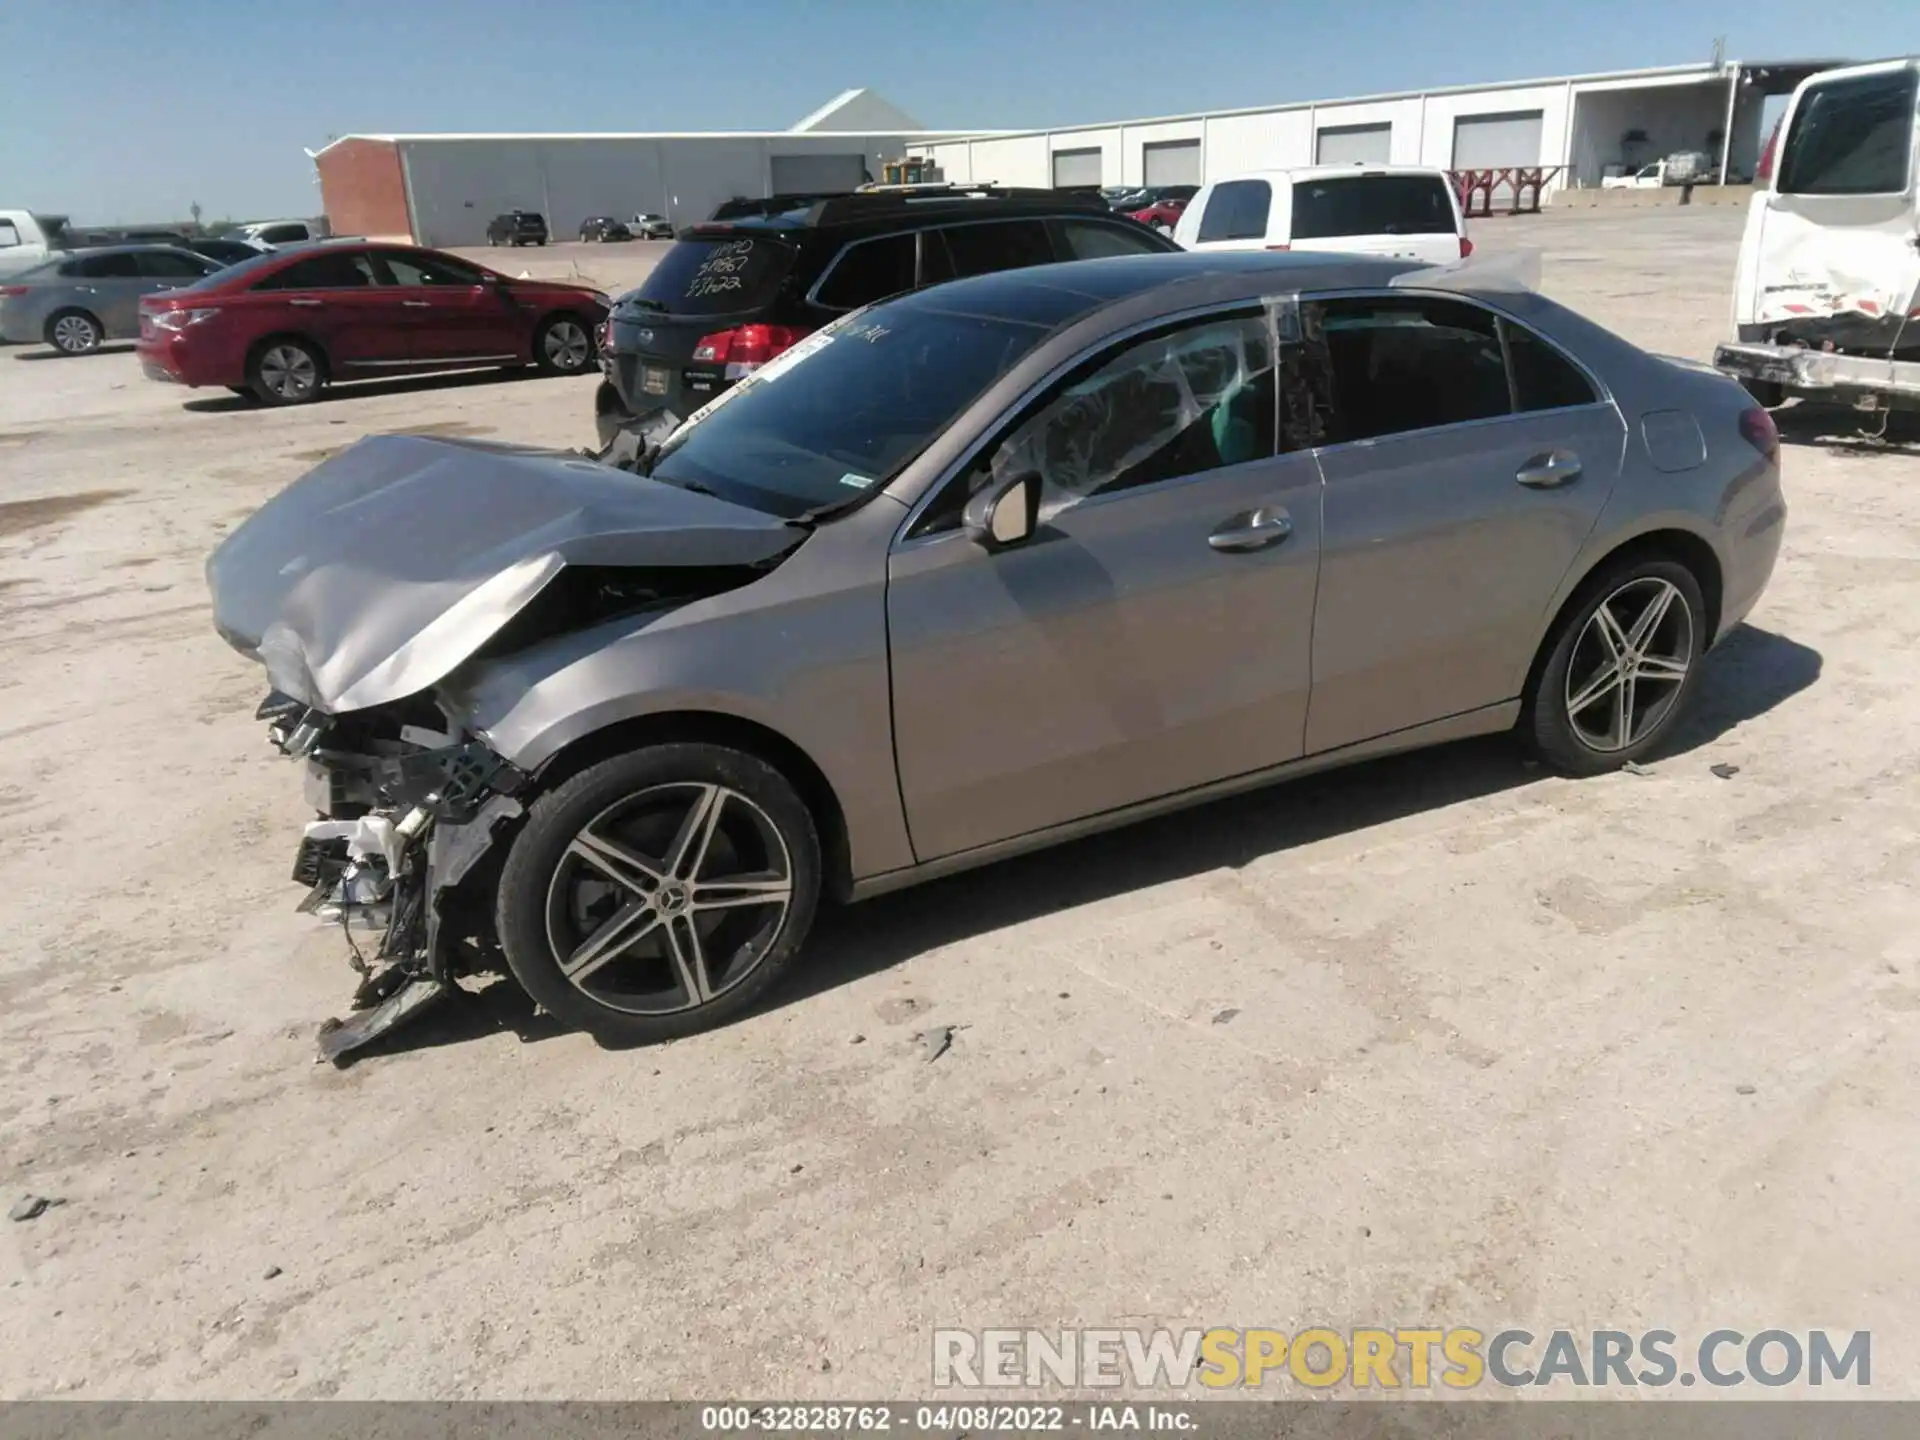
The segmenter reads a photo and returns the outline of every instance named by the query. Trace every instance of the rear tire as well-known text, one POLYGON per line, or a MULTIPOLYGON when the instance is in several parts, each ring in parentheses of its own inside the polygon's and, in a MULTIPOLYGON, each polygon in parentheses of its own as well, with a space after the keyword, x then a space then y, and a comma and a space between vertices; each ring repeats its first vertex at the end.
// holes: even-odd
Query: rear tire
POLYGON ((57 352, 66 356, 75 356, 95 352, 104 339, 104 329, 98 319, 88 312, 77 309, 68 309, 57 312, 47 320, 45 331, 46 342, 57 352))
POLYGON ((1589 776, 1608 772, 1644 757, 1672 733, 1693 691, 1708 638, 1706 610, 1698 579, 1687 566, 1665 556, 1642 555, 1608 563, 1582 586, 1549 633, 1517 727, 1522 739, 1540 759, 1566 775, 1589 776))
POLYGON ((284 337, 263 344, 250 361, 248 371, 249 389, 262 403, 272 406, 285 406, 309 403, 317 397, 328 382, 324 359, 310 342, 284 337))
POLYGON ((712 1028, 743 1012, 779 981, 803 945, 817 909, 821 869, 819 841, 811 814, 790 782, 764 761, 743 752, 706 744, 666 744, 611 758, 584 770, 535 801, 504 862, 496 902, 497 929, 511 972, 534 1000, 562 1021, 609 1043, 636 1044, 676 1038, 712 1028))

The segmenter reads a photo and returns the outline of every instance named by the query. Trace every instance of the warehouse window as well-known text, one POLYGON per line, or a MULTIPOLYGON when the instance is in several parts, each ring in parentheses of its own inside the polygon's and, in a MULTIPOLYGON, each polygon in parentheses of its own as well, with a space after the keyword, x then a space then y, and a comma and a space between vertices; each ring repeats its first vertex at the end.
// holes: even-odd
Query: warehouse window
POLYGON ((1815 195, 1892 194, 1903 192, 1908 183, 1916 98, 1916 73, 1910 66, 1895 72, 1827 82, 1808 88, 1798 104, 1780 163, 1779 192, 1815 195))
POLYGON ((879 238, 854 244, 842 252, 818 287, 814 299, 827 308, 853 309, 915 287, 916 236, 910 233, 879 238))
POLYGON ((1264 180, 1225 181, 1217 185, 1208 199, 1197 239, 1198 243, 1265 238, 1271 202, 1271 186, 1264 180))

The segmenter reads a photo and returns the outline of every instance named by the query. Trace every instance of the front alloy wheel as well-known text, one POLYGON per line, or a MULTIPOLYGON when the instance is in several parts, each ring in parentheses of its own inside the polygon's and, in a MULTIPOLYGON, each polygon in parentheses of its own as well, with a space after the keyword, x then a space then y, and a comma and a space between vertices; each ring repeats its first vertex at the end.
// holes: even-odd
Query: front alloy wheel
POLYGON ((100 326, 90 315, 75 311, 62 314, 55 319, 49 329, 49 338, 53 347, 61 354, 71 356, 89 353, 97 349, 102 342, 103 336, 100 326))
POLYGON ((819 887, 819 847, 811 815, 784 776, 753 756, 708 745, 664 745, 609 760, 584 771, 535 803, 502 871, 497 920, 511 970, 535 1000, 559 1018, 608 1040, 661 1040, 704 1030, 741 1011, 774 982, 797 951, 811 923, 819 887))

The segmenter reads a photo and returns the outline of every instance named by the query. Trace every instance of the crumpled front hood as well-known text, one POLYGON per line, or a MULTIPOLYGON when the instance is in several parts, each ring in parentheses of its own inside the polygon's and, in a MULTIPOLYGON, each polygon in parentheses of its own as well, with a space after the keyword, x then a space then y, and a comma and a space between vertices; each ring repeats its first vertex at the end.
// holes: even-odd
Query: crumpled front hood
POLYGON ((558 452, 502 445, 407 436, 375 436, 358 442, 287 487, 229 535, 206 562, 216 626, 229 643, 265 664, 273 687, 331 714, 353 711, 403 698, 435 684, 477 651, 569 565, 647 568, 757 565, 796 547, 806 533, 778 518, 558 452))

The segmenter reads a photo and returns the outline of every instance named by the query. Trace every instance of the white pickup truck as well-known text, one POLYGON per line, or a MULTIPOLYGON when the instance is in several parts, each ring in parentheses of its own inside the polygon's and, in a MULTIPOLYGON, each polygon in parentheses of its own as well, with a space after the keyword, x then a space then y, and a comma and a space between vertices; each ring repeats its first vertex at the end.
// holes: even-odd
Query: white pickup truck
POLYGON ((1658 188, 1665 184, 1666 161, 1662 160, 1644 166, 1630 174, 1602 177, 1601 189, 1625 189, 1658 188))
POLYGON ((1822 72, 1797 87, 1783 118, 1769 173, 1750 203, 1736 274, 1733 313, 1736 341, 1716 348, 1714 366, 1741 381, 1764 405, 1795 396, 1835 400, 1868 412, 1920 408, 1920 59, 1909 58, 1822 72))
POLYGON ((25 210, 0 209, 0 275, 16 274, 44 263, 53 254, 67 247, 66 217, 36 214, 25 210))

